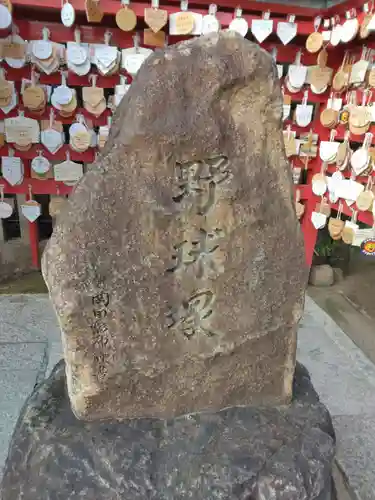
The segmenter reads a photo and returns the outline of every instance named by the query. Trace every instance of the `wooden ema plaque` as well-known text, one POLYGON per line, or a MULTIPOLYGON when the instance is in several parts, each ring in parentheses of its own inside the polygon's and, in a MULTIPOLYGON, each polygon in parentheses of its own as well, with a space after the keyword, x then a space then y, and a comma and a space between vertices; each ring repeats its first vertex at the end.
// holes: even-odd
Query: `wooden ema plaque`
POLYGON ((86 13, 87 21, 91 23, 99 23, 102 21, 104 14, 100 7, 100 0, 85 0, 85 9, 86 13))

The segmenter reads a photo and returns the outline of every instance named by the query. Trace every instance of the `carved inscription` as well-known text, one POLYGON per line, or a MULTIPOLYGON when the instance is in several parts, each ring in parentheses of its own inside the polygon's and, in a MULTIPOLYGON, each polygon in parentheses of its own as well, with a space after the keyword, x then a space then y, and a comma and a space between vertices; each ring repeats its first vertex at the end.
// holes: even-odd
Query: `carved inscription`
POLYGON ((207 215, 209 211, 213 208, 216 202, 217 191, 217 187, 232 177, 229 167, 229 160, 225 157, 222 156, 202 161, 197 161, 177 164, 177 173, 178 189, 176 195, 172 198, 177 204, 186 199, 190 199, 196 208, 198 215, 207 215))
MULTIPOLYGON (((185 271, 194 267, 195 276, 198 280, 216 276, 224 271, 222 253, 220 249, 220 239, 223 235, 223 231, 218 228, 207 228, 206 216, 216 205, 219 194, 219 186, 232 178, 229 161, 225 156, 220 156, 210 159, 177 164, 177 192, 172 201, 179 204, 185 201, 189 201, 195 209, 197 214, 204 217, 204 224, 191 239, 182 241, 175 244, 172 259, 173 264, 166 270, 171 273, 185 271)), ((215 294, 210 290, 199 290, 176 308, 171 308, 168 314, 169 324, 169 329, 181 331, 188 340, 196 335, 211 337, 218 335, 209 327, 215 301, 215 294)))
POLYGON ((197 292, 189 300, 183 303, 178 309, 170 311, 168 315, 171 322, 169 326, 172 329, 177 328, 182 330, 185 337, 190 338, 197 334, 203 334, 211 337, 216 334, 209 329, 208 321, 213 312, 212 308, 214 301, 214 295, 210 290, 197 292))
POLYGON ((97 366, 96 372, 99 379, 103 379, 107 375, 106 362, 107 355, 106 351, 109 341, 109 331, 105 319, 108 314, 108 308, 110 300, 109 294, 105 292, 100 292, 92 297, 93 313, 93 321, 91 325, 93 336, 94 359, 97 366))
POLYGON ((203 229, 200 229, 196 237, 189 241, 186 240, 174 246, 175 254, 173 255, 174 265, 166 271, 173 272, 179 270, 183 270, 190 266, 194 266, 196 277, 200 279, 207 275, 216 275, 223 271, 219 246, 220 237, 222 236, 222 231, 218 229, 214 229, 211 233, 203 229))

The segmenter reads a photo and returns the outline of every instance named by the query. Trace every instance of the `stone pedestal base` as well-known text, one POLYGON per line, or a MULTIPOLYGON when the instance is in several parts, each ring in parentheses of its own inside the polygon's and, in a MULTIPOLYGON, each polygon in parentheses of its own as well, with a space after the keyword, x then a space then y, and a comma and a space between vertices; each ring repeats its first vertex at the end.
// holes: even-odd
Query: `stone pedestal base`
POLYGON ((319 401, 305 369, 297 366, 294 387, 294 400, 290 406, 275 408, 232 407, 216 413, 199 413, 170 420, 144 419, 122 422, 86 423, 75 418, 71 410, 65 386, 64 362, 60 362, 49 379, 39 386, 27 402, 17 425, 12 441, 4 475, 0 499, 5 500, 188 500, 331 500, 331 468, 334 455, 334 433, 328 411, 319 401))

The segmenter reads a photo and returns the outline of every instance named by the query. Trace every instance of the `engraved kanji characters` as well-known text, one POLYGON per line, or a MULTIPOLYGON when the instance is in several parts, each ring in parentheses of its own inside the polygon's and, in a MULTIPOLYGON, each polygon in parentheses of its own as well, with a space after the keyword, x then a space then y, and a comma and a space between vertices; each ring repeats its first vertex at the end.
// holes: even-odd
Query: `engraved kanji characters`
POLYGON ((211 337, 216 334, 210 330, 208 321, 213 312, 212 310, 212 306, 214 302, 214 294, 209 290, 197 292, 189 300, 185 302, 176 310, 171 310, 168 315, 171 322, 169 326, 170 329, 177 328, 181 329, 186 338, 190 338, 199 333, 211 337))
POLYGON ((217 186, 230 179, 232 175, 229 169, 229 162, 227 158, 222 156, 202 161, 183 163, 177 164, 178 172, 178 193, 172 198, 177 204, 187 197, 191 197, 195 204, 199 215, 206 215, 214 205, 216 200, 216 190, 217 186))
POLYGON ((222 232, 218 229, 208 233, 205 229, 200 229, 196 237, 189 241, 185 240, 175 246, 175 255, 173 256, 174 264, 168 271, 173 272, 179 269, 193 265, 196 267, 196 276, 199 280, 206 275, 215 275, 223 271, 223 267, 220 260, 221 255, 218 242, 222 232))
POLYGON ((109 294, 105 292, 101 291, 92 297, 92 302, 93 306, 98 307, 104 307, 104 308, 108 307, 109 303, 109 294))
MULTIPOLYGON (((229 169, 229 160, 223 156, 218 156, 207 160, 182 163, 177 164, 177 172, 178 190, 172 201, 176 203, 181 203, 187 200, 191 202, 197 215, 205 217, 214 207, 217 201, 217 187, 233 177, 229 169)), ((219 247, 220 239, 223 235, 222 231, 216 228, 212 230, 201 227, 193 237, 182 241, 174 245, 173 265, 166 270, 170 272, 182 271, 191 268, 195 268, 195 276, 199 280, 216 275, 224 271, 221 251, 219 247)), ((186 300, 176 309, 170 309, 168 316, 170 323, 168 327, 182 332, 188 340, 198 334, 210 337, 217 335, 210 327, 210 318, 213 313, 213 307, 215 300, 215 294, 210 290, 198 290, 190 298, 186 300)), ((206 222, 202 225, 206 226, 206 222)))
POLYGON ((108 308, 110 300, 110 297, 108 293, 101 291, 92 297, 93 311, 94 320, 91 325, 93 333, 93 340, 94 358, 96 365, 97 375, 99 379, 104 378, 107 372, 106 365, 106 354, 104 351, 109 342, 109 330, 105 320, 108 314, 108 308))

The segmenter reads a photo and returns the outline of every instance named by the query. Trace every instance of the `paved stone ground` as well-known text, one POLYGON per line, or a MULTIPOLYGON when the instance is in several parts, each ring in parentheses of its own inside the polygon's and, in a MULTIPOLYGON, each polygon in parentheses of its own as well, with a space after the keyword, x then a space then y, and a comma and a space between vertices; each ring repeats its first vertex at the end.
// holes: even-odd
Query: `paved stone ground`
MULTIPOLYGON (((299 333, 298 359, 310 370, 313 382, 323 401, 328 407, 333 417, 338 439, 337 466, 355 493, 357 500, 374 500, 375 471, 373 465, 375 458, 375 366, 323 310, 312 299, 307 298, 304 318, 299 333)), ((43 295, 2 295, 0 299, 0 381, 2 390, 0 392, 0 471, 6 458, 8 443, 22 405, 36 383, 48 373, 61 356, 60 335, 55 316, 47 297, 43 295)))
POLYGON ((50 304, 48 297, 44 295, 21 295, 7 296, 0 296, 0 436, 0 472, 6 457, 9 440, 21 408, 25 400, 38 382, 61 358, 61 347, 60 334, 55 315, 50 304))
MULTIPOLYGON (((327 406, 332 415, 337 437, 337 447, 336 464, 344 479, 350 488, 351 498, 357 500, 375 500, 375 470, 374 466, 375 456, 375 366, 370 360, 343 331, 328 314, 321 309, 311 298, 307 298, 304 317, 299 333, 299 343, 297 357, 310 371, 314 385, 322 400, 327 406)), ((361 316, 358 312, 357 317, 358 330, 361 328, 361 316)))

